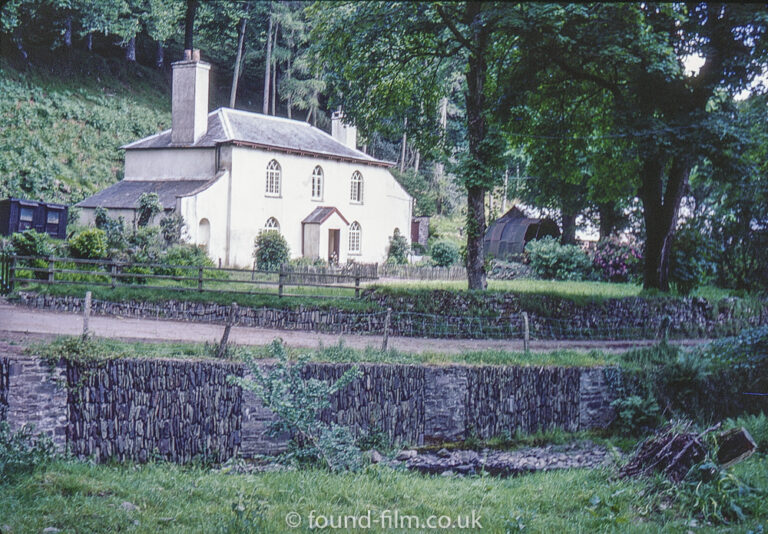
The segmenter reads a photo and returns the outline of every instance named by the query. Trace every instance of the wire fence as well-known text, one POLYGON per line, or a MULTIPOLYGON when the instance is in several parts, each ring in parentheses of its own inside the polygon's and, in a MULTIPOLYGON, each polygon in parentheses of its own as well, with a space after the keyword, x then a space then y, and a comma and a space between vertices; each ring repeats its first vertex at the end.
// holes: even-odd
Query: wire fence
MULTIPOLYGON (((530 341, 565 340, 600 341, 699 338, 735 335, 746 327, 760 325, 766 318, 756 317, 749 319, 724 319, 711 324, 698 326, 674 324, 667 315, 643 321, 625 321, 613 318, 579 323, 569 319, 523 314, 500 316, 442 315, 390 310, 374 311, 353 311, 332 309, 252 307, 236 306, 234 312, 228 304, 182 301, 148 302, 139 300, 114 302, 94 299, 92 305, 93 314, 165 319, 226 324, 234 320, 234 325, 335 334, 375 335, 448 339, 489 339, 530 341)), ((19 292, 21 303, 31 307, 73 312, 82 312, 85 306, 81 297, 45 295, 19 292)))

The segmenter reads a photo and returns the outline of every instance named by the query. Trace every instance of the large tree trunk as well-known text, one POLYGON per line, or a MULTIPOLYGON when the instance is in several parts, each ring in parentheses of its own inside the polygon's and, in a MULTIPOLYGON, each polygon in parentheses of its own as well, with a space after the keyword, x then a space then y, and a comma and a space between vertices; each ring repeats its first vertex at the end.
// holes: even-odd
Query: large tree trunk
POLYGON ((642 183, 639 191, 643 207, 643 212, 646 229, 644 280, 644 288, 654 288, 663 291, 669 291, 669 258, 680 204, 690 171, 690 163, 686 157, 673 157, 671 165, 667 165, 658 158, 651 157, 646 159, 641 170, 642 183), (664 176, 668 177, 664 187, 664 176))
POLYGON ((609 238, 616 230, 621 221, 622 216, 619 210, 613 203, 601 203, 597 206, 599 218, 599 239, 602 240, 609 238))
POLYGON ((564 245, 572 245, 576 244, 576 219, 577 215, 563 211, 562 216, 562 230, 561 243, 564 245))
POLYGON ((90 52, 92 51, 93 47, 93 33, 91 30, 86 36, 86 49, 90 52))
POLYGON ((486 120, 483 114, 485 105, 484 88, 487 72, 487 66, 485 57, 488 35, 480 15, 482 7, 481 3, 467 3, 465 18, 471 25, 473 47, 470 51, 466 76, 467 88, 465 93, 467 122, 468 151, 470 157, 469 168, 465 177, 468 194, 467 199, 467 262, 468 288, 474 290, 484 290, 487 286, 484 258, 483 241, 485 230, 484 195, 487 189, 484 185, 487 181, 476 175, 483 171, 489 172, 482 153, 482 148, 487 132, 486 120))
POLYGON ((194 41, 194 25, 195 17, 198 1, 196 0, 187 0, 187 6, 185 18, 185 31, 184 48, 187 50, 193 50, 194 41))
POLYGON ((273 22, 272 15, 270 15, 268 23, 268 28, 266 42, 267 45, 265 61, 265 74, 263 98, 263 107, 262 111, 266 116, 269 112, 270 89, 272 54, 272 34, 273 22))
POLYGON ((247 24, 247 20, 244 16, 240 21, 238 27, 238 45, 235 63, 234 65, 233 76, 230 95, 229 106, 231 108, 235 108, 238 83, 240 74, 242 57, 244 46, 244 41, 247 24))
POLYGON ((485 211, 484 207, 485 189, 478 186, 472 186, 468 188, 467 205, 468 209, 467 216, 467 257, 466 264, 469 289, 486 289, 487 283, 484 261, 483 238, 485 227, 485 211))

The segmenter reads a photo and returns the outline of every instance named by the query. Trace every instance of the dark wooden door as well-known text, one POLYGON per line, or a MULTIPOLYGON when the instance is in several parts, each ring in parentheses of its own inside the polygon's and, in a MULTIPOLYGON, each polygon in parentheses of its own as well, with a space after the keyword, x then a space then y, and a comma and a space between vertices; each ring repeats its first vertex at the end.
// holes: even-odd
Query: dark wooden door
POLYGON ((340 247, 340 229, 329 229, 328 242, 328 260, 330 264, 337 264, 339 259, 340 247))

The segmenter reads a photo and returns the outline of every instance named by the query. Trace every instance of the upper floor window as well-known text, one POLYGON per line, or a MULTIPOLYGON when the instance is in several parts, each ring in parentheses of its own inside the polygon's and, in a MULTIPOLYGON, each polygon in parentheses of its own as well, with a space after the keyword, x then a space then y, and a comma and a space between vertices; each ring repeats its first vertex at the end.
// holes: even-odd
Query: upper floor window
POLYGON ((277 219, 273 217, 270 217, 266 222, 264 226, 264 231, 275 231, 279 232, 280 231, 280 227, 279 223, 277 219))
POLYGON ((281 192, 281 168, 278 162, 274 159, 269 162, 266 171, 266 195, 271 196, 280 196, 281 192))
POLYGON ((350 225, 349 230, 349 254, 359 254, 361 250, 361 228, 359 223, 356 221, 350 225))
POLYGON ((312 200, 322 200, 323 194, 323 178, 324 176, 322 168, 319 166, 315 166, 312 176, 312 181, 311 196, 312 200))
POLYGON ((355 171, 352 176, 351 181, 351 190, 350 199, 352 202, 361 203, 363 202, 363 179, 362 175, 359 171, 355 171))

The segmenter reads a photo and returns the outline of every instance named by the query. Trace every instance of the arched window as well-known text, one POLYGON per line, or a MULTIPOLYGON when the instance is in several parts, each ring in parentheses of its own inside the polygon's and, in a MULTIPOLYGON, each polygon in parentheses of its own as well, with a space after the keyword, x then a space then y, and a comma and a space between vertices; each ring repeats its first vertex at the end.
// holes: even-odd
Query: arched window
POLYGON ((263 231, 275 231, 279 232, 280 231, 280 227, 279 223, 277 219, 273 217, 270 217, 265 223, 263 231))
POLYGON ((363 202, 363 179, 362 175, 359 171, 355 171, 352 176, 351 181, 351 192, 350 199, 352 202, 361 203, 363 202))
POLYGON ((324 174, 322 168, 319 166, 315 166, 312 176, 312 181, 311 196, 312 200, 322 200, 323 194, 323 182, 324 174))
POLYGON ((359 223, 356 221, 350 225, 349 230, 349 254, 359 254, 361 251, 361 228, 359 223))
POLYGON ((281 188, 281 168, 278 162, 274 159, 269 162, 266 171, 266 195, 271 196, 280 196, 281 188))

